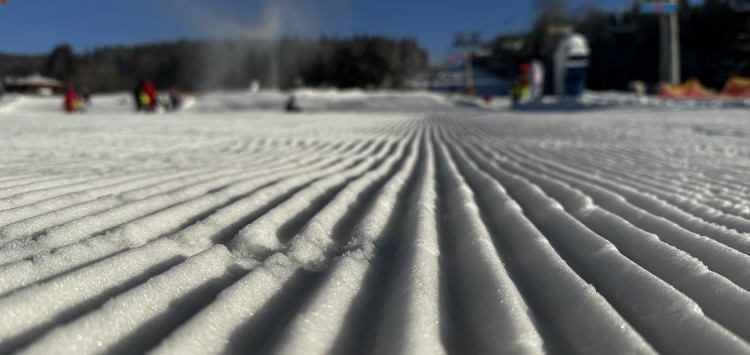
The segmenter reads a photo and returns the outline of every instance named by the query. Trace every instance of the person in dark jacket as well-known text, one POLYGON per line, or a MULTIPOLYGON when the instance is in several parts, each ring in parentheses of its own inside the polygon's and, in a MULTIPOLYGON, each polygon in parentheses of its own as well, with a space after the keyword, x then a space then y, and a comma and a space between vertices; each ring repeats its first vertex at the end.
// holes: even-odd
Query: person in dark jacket
POLYGON ((295 95, 290 95, 286 103, 286 111, 289 112, 301 112, 302 110, 298 103, 296 98, 295 95))

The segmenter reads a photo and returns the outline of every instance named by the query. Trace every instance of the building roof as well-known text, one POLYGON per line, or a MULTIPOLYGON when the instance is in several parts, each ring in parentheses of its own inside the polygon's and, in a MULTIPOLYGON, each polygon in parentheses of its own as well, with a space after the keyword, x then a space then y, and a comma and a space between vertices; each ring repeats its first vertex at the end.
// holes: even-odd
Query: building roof
POLYGON ((64 86, 63 82, 56 79, 52 78, 45 77, 37 73, 24 77, 12 78, 6 78, 5 83, 6 86, 15 86, 38 87, 48 87, 59 88, 64 86))

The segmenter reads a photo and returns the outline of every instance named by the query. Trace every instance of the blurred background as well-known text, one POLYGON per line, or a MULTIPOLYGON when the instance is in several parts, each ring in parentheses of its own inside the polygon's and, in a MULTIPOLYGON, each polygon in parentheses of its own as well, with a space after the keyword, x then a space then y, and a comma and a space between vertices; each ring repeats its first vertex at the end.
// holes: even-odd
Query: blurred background
MULTIPOLYGON (((575 32, 587 40, 589 49, 586 90, 632 90, 635 82, 647 93, 660 93, 659 84, 670 84, 673 91, 690 78, 694 89, 709 93, 721 93, 729 81, 750 77, 750 2, 746 0, 623 0, 601 1, 569 0, 497 1, 417 1, 413 2, 348 0, 317 1, 254 1, 220 0, 202 4, 180 0, 116 2, 10 1, 0 8, 0 19, 6 31, 0 44, 0 76, 6 91, 58 92, 70 85, 94 92, 130 91, 141 79, 151 80, 158 88, 177 87, 188 92, 222 89, 320 87, 379 89, 419 89, 487 95, 508 95, 519 74, 519 66, 533 59, 544 65, 546 82, 553 83, 555 52, 565 36, 575 32)), ((553 84, 542 88, 547 95, 554 91, 553 84)))

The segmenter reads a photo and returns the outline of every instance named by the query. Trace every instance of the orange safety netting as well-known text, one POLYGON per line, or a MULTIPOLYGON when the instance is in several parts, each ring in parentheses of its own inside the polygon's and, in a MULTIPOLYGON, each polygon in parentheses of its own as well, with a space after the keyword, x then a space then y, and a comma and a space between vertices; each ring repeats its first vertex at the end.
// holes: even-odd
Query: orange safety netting
POLYGON ((750 98, 750 78, 745 78, 736 76, 732 76, 726 83, 721 93, 722 97, 741 98, 750 98))
POLYGON ((659 85, 656 93, 660 96, 681 99, 690 99, 699 98, 706 99, 729 98, 750 98, 750 78, 746 78, 733 76, 726 82, 724 87, 721 92, 717 92, 702 85, 699 80, 692 78, 681 84, 673 86, 666 84, 659 85))
POLYGON ((657 95, 672 98, 714 98, 718 97, 717 93, 703 86, 698 79, 692 78, 681 84, 673 86, 666 84, 660 84, 657 89, 657 95))

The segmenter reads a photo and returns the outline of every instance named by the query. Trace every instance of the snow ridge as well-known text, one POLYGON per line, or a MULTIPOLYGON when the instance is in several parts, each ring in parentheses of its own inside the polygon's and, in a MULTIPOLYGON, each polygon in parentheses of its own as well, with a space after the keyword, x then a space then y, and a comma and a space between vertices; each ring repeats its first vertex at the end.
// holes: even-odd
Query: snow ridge
MULTIPOLYGON (((184 354, 227 353, 318 354, 489 354, 604 353, 750 354, 750 187, 747 183, 750 152, 743 140, 750 131, 730 116, 717 118, 708 128, 700 112, 665 111, 657 121, 646 111, 568 114, 491 113, 440 104, 441 114, 398 114, 396 105, 383 112, 345 113, 312 112, 296 115, 223 111, 197 101, 190 110, 167 117, 102 115, 99 122, 76 116, 11 116, 29 104, 19 99, 0 115, 12 127, 0 134, 0 234, 0 353, 40 354, 119 353, 184 354)), ((217 107, 232 102, 240 97, 226 96, 211 102, 217 107)), ((438 101, 425 97, 421 111, 438 101)), ((313 101, 314 92, 301 97, 313 101)))

